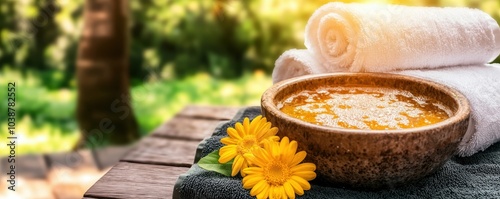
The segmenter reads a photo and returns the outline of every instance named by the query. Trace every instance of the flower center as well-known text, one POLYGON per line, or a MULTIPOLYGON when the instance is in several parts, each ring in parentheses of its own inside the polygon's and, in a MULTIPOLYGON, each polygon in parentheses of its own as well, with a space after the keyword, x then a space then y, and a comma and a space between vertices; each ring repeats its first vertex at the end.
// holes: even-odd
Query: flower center
POLYGON ((252 152, 253 149, 258 148, 257 144, 258 144, 256 139, 255 136, 251 135, 251 136, 248 135, 244 137, 243 138, 238 144, 238 152, 242 155, 246 153, 252 152))
POLYGON ((264 168, 264 177, 265 179, 270 185, 279 186, 283 185, 289 178, 290 176, 290 171, 287 165, 284 164, 280 162, 275 161, 268 163, 270 164, 265 167, 264 168))

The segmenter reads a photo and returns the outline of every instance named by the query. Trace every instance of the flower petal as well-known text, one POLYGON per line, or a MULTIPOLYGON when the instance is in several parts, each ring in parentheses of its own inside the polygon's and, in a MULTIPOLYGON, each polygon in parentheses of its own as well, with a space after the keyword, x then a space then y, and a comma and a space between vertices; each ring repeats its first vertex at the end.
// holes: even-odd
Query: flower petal
POLYGON ((307 154, 305 151, 301 151, 297 153, 296 153, 293 158, 292 161, 288 162, 288 165, 292 167, 293 166, 297 165, 304 160, 307 154))
POLYGON ((243 154, 243 156, 247 161, 250 165, 254 165, 255 163, 254 164, 255 159, 255 155, 254 155, 256 151, 252 151, 254 152, 250 153, 251 152, 243 154))
POLYGON ((246 159, 245 161, 244 157, 243 160, 244 158, 242 166, 240 169, 240 173, 242 177, 245 177, 246 175, 246 173, 241 172, 246 168, 248 167, 248 163, 246 159))
POLYGON ((250 122, 248 117, 245 117, 243 123, 243 128, 246 135, 249 135, 249 130, 250 132, 249 126, 250 128, 250 122))
POLYGON ((237 153, 235 153, 231 151, 225 153, 221 153, 219 150, 219 154, 220 156, 218 161, 220 162, 218 163, 226 163, 228 162, 237 156, 237 153))
POLYGON ((259 193, 257 195, 257 199, 267 199, 269 197, 269 193, 270 187, 267 183, 263 184, 265 185, 263 190, 259 193))
POLYGON ((304 194, 304 190, 299 183, 298 183, 293 180, 288 180, 287 183, 288 181, 293 188, 295 193, 299 194, 297 195, 302 195, 304 194))
POLYGON ((291 172, 308 171, 312 171, 316 170, 316 168, 315 164, 311 163, 304 163, 300 164, 291 168, 291 172))
POLYGON ((243 136, 247 134, 244 132, 246 132, 242 124, 243 123, 238 122, 235 124, 235 128, 239 134, 240 135, 243 137, 243 136))
POLYGON ((295 172, 292 174, 300 177, 308 181, 310 181, 316 178, 316 173, 313 171, 297 171, 299 172, 295 172))
POLYGON ((261 122, 262 124, 266 124, 267 123, 267 119, 268 118, 264 117, 261 115, 259 115, 263 117, 261 118, 261 122))
POLYGON ((309 182, 304 179, 297 176, 293 176, 289 179, 294 181, 296 182, 305 190, 309 190, 311 187, 309 183, 309 182))
POLYGON ((235 139, 230 137, 225 137, 221 139, 221 143, 222 143, 226 145, 236 145, 238 142, 239 141, 235 139))
POLYGON ((269 186, 265 180, 262 180, 258 182, 253 187, 250 192, 250 195, 253 196, 257 195, 263 191, 268 187, 269 187, 269 186))
POLYGON ((273 136, 277 134, 279 130, 277 127, 273 127, 271 128, 267 131, 267 132, 265 136, 269 137, 267 136, 273 136))
POLYGON ((272 199, 280 199, 284 198, 286 199, 286 195, 287 196, 282 186, 271 186, 271 189, 269 194, 269 198, 272 199))
MULTIPOLYGON (((270 128, 266 128, 268 122, 267 122, 266 118, 261 118, 259 122, 260 123, 258 123, 253 127, 257 130, 256 131, 255 135, 259 135, 259 132, 260 133, 264 132, 264 133, 270 128)), ((261 135, 263 134, 260 134, 261 135)))
POLYGON ((280 150, 282 153, 286 151, 288 147, 289 143, 290 145, 289 138, 285 136, 285 137, 282 138, 279 145, 280 150))
POLYGON ((291 141, 289 145, 288 146, 286 153, 286 156, 289 156, 293 157, 296 153, 296 152, 298 145, 297 141, 291 141))
POLYGON ((295 199, 295 194, 294 189, 290 183, 289 181, 288 181, 283 184, 283 185, 286 195, 291 199, 295 199))
POLYGON ((280 154, 280 148, 278 143, 274 142, 272 142, 271 145, 271 154, 273 158, 278 158, 280 154))
POLYGON ((258 130, 257 129, 259 126, 261 122, 262 115, 260 115, 256 117, 250 122, 250 128, 251 126, 254 130, 258 130))
POLYGON ((257 138, 261 140, 267 138, 265 137, 269 137, 269 133, 268 133, 271 127, 271 123, 267 122, 268 123, 262 123, 261 126, 258 127, 255 134, 257 138))
POLYGON ((275 188, 276 198, 287 199, 287 195, 286 194, 283 186, 278 186, 275 188))
POLYGON ((276 142, 277 142, 281 139, 277 136, 272 136, 268 138, 270 140, 276 142))
POLYGON ((246 158, 250 159, 252 163, 260 167, 264 167, 271 158, 270 157, 267 153, 268 152, 262 149, 260 149, 258 150, 253 151, 253 158, 250 158, 250 155, 245 155, 247 156, 246 158))
POLYGON ((265 180, 263 175, 247 175, 247 176, 243 178, 242 183, 243 184, 243 188, 248 189, 252 188, 253 187, 258 183, 265 180))
POLYGON ((246 168, 243 170, 245 174, 246 173, 248 175, 262 175, 263 171, 263 169, 259 167, 250 167, 246 168))
POLYGON ((239 156, 236 156, 232 165, 232 171, 231 176, 235 176, 241 169, 244 159, 242 156, 238 155, 239 156))
POLYGON ((227 134, 232 138, 239 140, 241 140, 243 135, 240 135, 238 131, 234 128, 233 127, 229 127, 228 129, 227 127, 227 134))
POLYGON ((276 187, 274 186, 270 186, 269 191, 269 199, 275 199, 276 193, 275 194, 276 190, 275 191, 276 187))
POLYGON ((230 145, 226 146, 221 147, 220 151, 219 149, 219 154, 223 154, 228 152, 232 152, 237 153, 237 146, 235 145, 230 145))

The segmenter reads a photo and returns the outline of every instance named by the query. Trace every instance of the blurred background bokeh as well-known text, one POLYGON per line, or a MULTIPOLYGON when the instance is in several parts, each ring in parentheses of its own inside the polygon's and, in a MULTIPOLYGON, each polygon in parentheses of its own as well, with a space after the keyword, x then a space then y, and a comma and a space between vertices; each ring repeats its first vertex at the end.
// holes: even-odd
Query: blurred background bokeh
MULTIPOLYGON (((234 105, 258 105, 261 93, 272 84, 270 76, 276 59, 281 53, 290 48, 303 48, 303 31, 308 18, 316 8, 330 1, 286 0, 260 0, 250 1, 228 0, 135 0, 130 2, 130 76, 133 107, 143 136, 171 117, 187 104, 234 105)), ((76 95, 75 65, 77 48, 83 25, 83 0, 5 0, 0 5, 0 85, 6 85, 8 81, 15 80, 19 86, 17 93, 17 131, 20 145, 17 154, 41 153, 71 150, 79 136, 78 127, 75 119, 76 95)), ((361 0, 360 2, 374 2, 428 6, 464 6, 478 8, 488 13, 498 21, 500 17, 500 1, 496 0, 361 0)), ((0 128, 7 129, 6 117, 0 117, 0 128)), ((5 156, 8 152, 6 145, 0 145, 0 155, 5 156)), ((7 131, 0 131, 0 142, 4 144, 7 131)), ((6 103, 1 103, 0 112, 6 112, 6 103)))

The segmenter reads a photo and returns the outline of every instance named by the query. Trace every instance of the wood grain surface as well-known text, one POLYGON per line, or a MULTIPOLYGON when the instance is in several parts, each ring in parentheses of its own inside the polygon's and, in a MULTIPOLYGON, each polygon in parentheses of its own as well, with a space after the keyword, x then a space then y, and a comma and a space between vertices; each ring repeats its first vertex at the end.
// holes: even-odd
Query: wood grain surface
POLYGON ((209 136, 220 123, 225 122, 232 118, 238 112, 239 108, 234 107, 208 106, 191 106, 186 107, 173 118, 161 125, 148 136, 142 139, 133 150, 129 151, 118 163, 85 193, 84 198, 164 198, 172 198, 173 188, 179 175, 185 173, 193 163, 197 147, 200 141, 209 136))
POLYGON ((178 140, 172 139, 163 139, 155 137, 147 137, 142 140, 137 148, 129 153, 121 159, 121 161, 162 165, 189 167, 193 164, 195 152, 198 145, 199 141, 178 140))
POLYGON ((151 136, 167 138, 168 139, 174 139, 193 140, 200 141, 204 138, 210 136, 213 131, 217 125, 222 121, 216 120, 198 119, 178 116, 173 118, 168 122, 162 125, 153 132, 151 136))
POLYGON ((89 189, 85 195, 85 197, 101 198, 129 198, 133 199, 140 198, 171 198, 175 182, 180 174, 184 173, 189 169, 185 167, 180 167, 156 165, 121 162, 115 166, 95 184, 89 189))
POLYGON ((185 107, 182 111, 177 114, 177 116, 185 117, 202 119, 217 120, 228 120, 232 119, 235 114, 242 108, 240 107, 236 107, 214 106, 202 106, 190 105, 185 107))

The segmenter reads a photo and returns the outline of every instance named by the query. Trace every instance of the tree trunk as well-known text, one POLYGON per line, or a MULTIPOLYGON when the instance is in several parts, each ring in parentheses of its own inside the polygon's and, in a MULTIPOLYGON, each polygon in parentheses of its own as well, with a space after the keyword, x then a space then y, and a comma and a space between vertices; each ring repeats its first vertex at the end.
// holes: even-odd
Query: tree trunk
POLYGON ((82 136, 77 146, 79 148, 83 146, 94 147, 109 144, 115 144, 119 145, 128 144, 136 140, 140 137, 137 124, 132 109, 130 101, 128 65, 129 60, 128 31, 128 6, 126 0, 86 0, 84 11, 84 29, 79 44, 77 62, 78 98, 77 117, 82 136))

